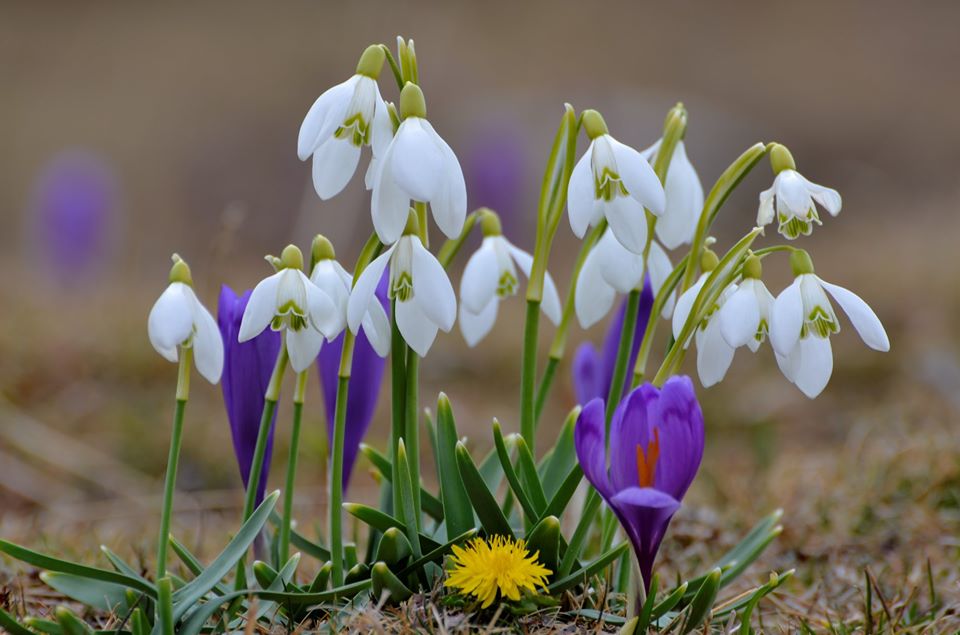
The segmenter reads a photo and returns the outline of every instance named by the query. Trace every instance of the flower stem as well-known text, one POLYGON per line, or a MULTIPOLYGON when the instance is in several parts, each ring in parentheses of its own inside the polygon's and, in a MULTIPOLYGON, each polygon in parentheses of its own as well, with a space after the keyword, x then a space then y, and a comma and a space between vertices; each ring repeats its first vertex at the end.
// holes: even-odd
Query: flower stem
POLYGON ((532 455, 536 458, 535 447, 535 398, 534 393, 536 377, 536 358, 540 309, 540 302, 528 299, 525 320, 521 377, 521 434, 530 449, 532 455))
POLYGON ((635 289, 628 296, 625 314, 619 341, 619 345, 606 403, 605 418, 607 440, 609 444, 609 430, 613 414, 620 401, 626 379, 627 367, 634 340, 639 309, 640 291, 635 289))
POLYGON ((548 359, 547 364, 536 393, 536 397, 534 417, 534 427, 535 431, 538 424, 548 395, 552 386, 560 359, 551 355, 548 359))
POLYGON ((338 587, 342 585, 344 576, 343 567, 342 504, 343 492, 343 457, 345 438, 346 404, 348 395, 349 377, 339 377, 337 388, 337 405, 335 411, 334 438, 332 452, 330 502, 330 547, 332 563, 332 587, 338 587))
POLYGON ((410 471, 410 478, 412 485, 414 516, 419 530, 421 523, 420 468, 419 458, 418 393, 419 356, 413 350, 409 350, 407 356, 406 376, 405 380, 406 392, 404 404, 405 413, 403 438, 410 471))
POLYGON ((297 373, 293 405, 293 416, 288 464, 284 492, 283 518, 280 531, 278 567, 284 566, 289 557, 289 552, 292 518, 292 510, 294 499, 294 490, 303 406, 306 387, 307 371, 297 373))
POLYGON ((165 577, 173 499, 182 440, 184 411, 189 394, 189 388, 190 366, 192 358, 192 347, 181 348, 178 372, 178 381, 172 435, 169 451, 166 473, 159 534, 158 538, 157 567, 156 580, 165 577))
POLYGON ((393 508, 395 512, 401 509, 399 482, 399 467, 395 459, 399 443, 404 434, 405 419, 406 369, 407 346, 398 327, 396 317, 396 300, 392 300, 391 339, 391 399, 392 404, 391 413, 391 452, 393 493, 393 508))

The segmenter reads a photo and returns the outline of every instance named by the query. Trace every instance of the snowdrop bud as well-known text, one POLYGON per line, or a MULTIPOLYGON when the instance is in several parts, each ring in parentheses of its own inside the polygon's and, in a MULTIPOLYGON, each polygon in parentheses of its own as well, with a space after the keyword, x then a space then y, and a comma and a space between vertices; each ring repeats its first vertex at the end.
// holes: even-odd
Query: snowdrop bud
POLYGON ((608 128, 602 115, 596 110, 589 109, 582 112, 582 124, 589 138, 592 140, 603 135, 609 134, 608 128))
POLYGON ((687 112, 682 102, 678 102, 668 113, 664 125, 664 133, 663 137, 666 138, 675 136, 682 139, 687 125, 687 112))
POLYGON ((422 91, 419 86, 408 81, 401 91, 399 112, 402 120, 410 117, 426 118, 426 110, 425 99, 422 91))
POLYGON ((180 282, 190 286, 193 284, 191 271, 189 265, 177 254, 173 254, 172 259, 174 263, 169 274, 169 282, 172 283, 180 282))
POLYGON ((403 232, 404 236, 412 235, 419 236, 420 234, 420 227, 418 215, 412 207, 409 212, 407 222, 403 232))
POLYGON ((385 53, 380 45, 370 45, 361 56, 356 68, 356 74, 365 76, 374 79, 378 79, 382 69, 385 59, 385 53))
POLYGON ((317 234, 312 241, 311 250, 311 272, 315 267, 317 262, 324 260, 335 260, 335 251, 333 245, 326 237, 321 234, 317 234))
POLYGON ((791 253, 790 259, 790 263, 794 276, 799 276, 803 274, 814 274, 814 269, 812 261, 807 251, 801 249, 797 249, 791 253))
POLYGON ((750 255, 745 261, 742 268, 742 274, 744 279, 753 279, 760 280, 762 277, 762 266, 760 258, 754 255, 750 255))
POLYGON ((501 222, 498 214, 488 208, 483 208, 477 211, 480 217, 481 232, 484 237, 501 236, 503 232, 501 222))
POLYGON ((303 268, 303 256, 301 250, 294 245, 290 244, 284 248, 281 254, 280 261, 280 267, 302 270, 303 268))
POLYGON ((705 273, 713 271, 719 264, 719 259, 716 253, 709 249, 704 249, 701 255, 700 263, 701 265, 701 270, 705 273))
POLYGON ((770 161, 772 169, 775 175, 785 170, 796 170, 796 165, 793 157, 789 150, 782 144, 775 144, 770 152, 770 161))

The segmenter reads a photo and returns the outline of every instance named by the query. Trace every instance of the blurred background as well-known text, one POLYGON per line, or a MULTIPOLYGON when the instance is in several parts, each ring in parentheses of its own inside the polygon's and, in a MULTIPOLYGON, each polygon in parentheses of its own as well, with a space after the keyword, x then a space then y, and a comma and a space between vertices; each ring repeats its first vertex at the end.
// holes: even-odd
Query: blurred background
MULTIPOLYGON (((312 190, 309 165, 296 159, 296 136, 303 116, 320 92, 350 76, 366 44, 414 37, 431 121, 458 154, 467 179, 470 206, 490 205, 502 214, 508 235, 521 247, 532 248, 535 207, 543 166, 564 102, 602 111, 615 137, 640 149, 657 140, 666 111, 679 100, 689 109, 687 148, 706 188, 741 151, 758 140, 787 143, 807 178, 841 190, 844 210, 803 241, 823 278, 857 291, 873 306, 889 331, 893 351, 885 355, 866 349, 846 320, 834 343, 836 371, 823 396, 812 402, 781 377, 766 346, 755 357, 741 349, 724 384, 700 393, 709 425, 706 467, 679 519, 724 516, 740 527, 779 505, 786 509, 784 558, 797 561, 872 545, 915 561, 956 562, 960 481, 958 319, 960 121, 957 115, 960 5, 953 2, 658 3, 508 2, 461 3, 391 2, 7 2, 0 4, 0 265, 0 535, 36 544, 69 536, 81 554, 110 539, 149 553, 169 435, 176 370, 153 351, 146 337, 146 314, 165 285, 172 251, 190 261, 199 296, 213 312, 222 282, 242 291, 270 272, 261 258, 292 241, 307 249, 313 233, 328 234, 347 264, 370 232, 369 197, 358 175, 337 199, 321 203, 312 190)), ((522 300, 507 303, 493 335, 469 352, 458 331, 440 337, 423 367, 422 402, 429 405, 441 388, 450 395, 461 427, 484 452, 493 415, 516 430, 522 300)), ((217 542, 235 522, 242 498, 220 391, 196 377, 189 406, 180 482, 180 527, 217 542)), ((308 397, 298 505, 304 523, 323 519, 325 420, 317 381, 308 397)), ((773 178, 764 161, 726 204, 715 230, 722 247, 742 234, 755 220, 758 194, 773 178)), ((566 361, 540 428, 546 442, 574 401, 566 361)), ((565 291, 577 244, 563 220, 550 269, 565 291)), ((289 408, 281 406, 272 484, 282 479, 289 408)), ((361 459, 349 498, 369 498, 376 488, 361 459)), ((790 281, 782 262, 767 266, 767 283, 775 294, 790 281)), ((369 441, 381 447, 390 423, 384 398, 369 441)), ((573 327, 569 354, 580 340, 601 341, 602 326, 585 333, 573 327)), ((397 89, 386 71, 380 85, 386 99, 397 100, 397 89)))

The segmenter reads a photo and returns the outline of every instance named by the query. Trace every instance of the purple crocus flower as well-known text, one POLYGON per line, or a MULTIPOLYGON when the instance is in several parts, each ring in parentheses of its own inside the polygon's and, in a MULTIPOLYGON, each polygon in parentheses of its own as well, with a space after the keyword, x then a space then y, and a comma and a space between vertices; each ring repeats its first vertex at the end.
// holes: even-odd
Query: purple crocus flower
POLYGON ((633 545, 645 586, 649 587, 654 560, 669 523, 698 470, 704 450, 704 422, 691 379, 686 376, 673 376, 659 389, 648 382, 630 392, 617 408, 611 422, 609 448, 605 449, 605 408, 603 399, 593 399, 583 408, 575 427, 575 446, 579 462, 586 477, 613 511, 633 545))
MULTIPOLYGON (((607 330, 602 352, 598 352, 592 343, 584 342, 578 348, 573 359, 572 372, 575 395, 579 404, 585 404, 595 398, 607 398, 612 380, 626 309, 627 300, 623 299, 617 313, 607 330)), ((627 368, 629 377, 634 365, 654 300, 654 296, 649 276, 646 275, 640 297, 638 315, 632 348, 627 368)))
MULTIPOLYGON (((356 338, 351 370, 347 403, 343 468, 343 487, 346 491, 359 448, 375 412, 386 360, 378 355, 361 328, 356 338)), ((322 348, 318 357, 318 365, 326 412, 328 441, 332 449, 339 368, 344 336, 342 332, 335 340, 322 348)), ((388 276, 386 271, 376 290, 377 298, 389 313, 388 286, 388 276)))
MULTIPOLYGON (((238 334, 243 314, 252 292, 248 289, 239 297, 228 285, 223 285, 218 304, 218 322, 224 344, 224 366, 221 384, 232 436, 234 448, 244 485, 248 483, 264 405, 266 391, 278 356, 281 343, 279 332, 267 329, 247 342, 238 343, 238 334)), ((261 478, 257 489, 256 504, 262 501, 269 472, 272 451, 273 433, 276 417, 274 412, 261 478)))
POLYGON ((514 130, 507 120, 498 120, 490 122, 475 134, 474 144, 466 152, 464 169, 471 208, 488 207, 499 213, 505 233, 519 239, 529 234, 529 228, 524 225, 524 217, 521 212, 525 179, 526 163, 522 131, 514 130))

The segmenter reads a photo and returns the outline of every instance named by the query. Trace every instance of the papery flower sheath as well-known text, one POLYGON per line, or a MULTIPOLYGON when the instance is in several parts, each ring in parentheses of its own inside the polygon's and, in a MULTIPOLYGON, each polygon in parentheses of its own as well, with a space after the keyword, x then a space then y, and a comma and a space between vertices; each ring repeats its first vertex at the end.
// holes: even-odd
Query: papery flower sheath
POLYGON ((325 338, 332 339, 344 329, 343 316, 328 295, 317 287, 302 271, 303 258, 300 250, 291 245, 284 249, 283 254, 275 263, 278 268, 277 273, 263 280, 255 287, 244 312, 238 336, 239 343, 250 340, 269 327, 276 331, 283 331, 292 368, 298 373, 307 369, 316 359, 325 338))
POLYGON ((373 178, 371 209, 374 227, 383 244, 392 244, 400 238, 406 223, 411 201, 429 203, 433 217, 441 231, 450 238, 458 237, 465 220, 467 203, 465 181, 458 159, 450 147, 436 132, 426 117, 426 108, 422 92, 416 85, 408 83, 401 92, 400 109, 402 121, 396 134, 379 158, 376 172, 373 178))
MULTIPOLYGON (((346 411, 343 465, 343 489, 347 488, 359 448, 375 412, 379 395, 385 364, 383 356, 369 340, 370 331, 363 322, 363 327, 357 335, 354 347, 346 411)), ((327 424, 328 440, 332 448, 339 368, 344 335, 342 334, 321 349, 318 360, 327 424)), ((384 312, 389 305, 387 293, 389 279, 387 275, 382 275, 373 302, 381 314, 386 322, 387 346, 389 351, 389 323, 384 312)))
MULTIPOLYGON (((735 350, 722 335, 721 322, 717 315, 726 302, 737 289, 736 285, 731 284, 725 288, 715 302, 706 312, 697 326, 694 338, 697 350, 697 369, 702 386, 708 387, 720 382, 724 377, 732 362, 735 350)), ((710 272, 704 272, 693 286, 681 295, 677 302, 672 321, 673 337, 679 338, 697 297, 709 276, 710 272)), ((684 345, 689 347, 689 339, 684 345)))
POLYGON ((428 353, 439 328, 448 333, 455 323, 457 310, 456 299, 452 286, 443 267, 423 245, 415 231, 415 215, 411 213, 407 233, 365 268, 354 286, 350 296, 347 313, 349 328, 356 334, 361 324, 363 316, 368 314, 371 301, 383 272, 389 268, 389 297, 395 301, 394 318, 405 341, 421 358, 428 353))
MULTIPOLYGON (((491 331, 496 319, 500 300, 515 295, 518 287, 517 267, 528 278, 532 267, 533 259, 531 255, 510 243, 500 232, 500 225, 495 215, 487 210, 482 220, 485 236, 480 248, 473 254, 467 263, 461 280, 460 293, 461 300, 459 317, 460 329, 468 345, 473 347, 491 331)), ((556 287, 551 275, 546 272, 544 282, 541 309, 553 324, 558 324, 561 318, 562 308, 556 287)))
POLYGON ((674 376, 667 380, 661 390, 648 383, 635 389, 618 405, 611 422, 609 445, 605 450, 605 409, 603 399, 594 399, 584 407, 575 426, 574 437, 577 456, 585 476, 616 515, 633 546, 645 585, 649 587, 655 557, 670 521, 699 469, 704 447, 704 421, 691 381, 687 376, 674 376))
POLYGON ((151 309, 148 319, 148 336, 155 350, 168 360, 176 363, 181 348, 192 348, 194 364, 203 377, 213 384, 219 382, 223 367, 224 350, 216 322, 211 314, 200 302, 193 291, 190 270, 184 261, 174 255, 174 264, 170 274, 170 283, 151 309))
POLYGON ((836 190, 813 183, 796 171, 793 159, 786 147, 777 144, 771 152, 771 163, 776 174, 773 185, 768 189, 760 193, 757 225, 762 227, 776 220, 780 234, 791 240, 803 235, 811 235, 813 223, 822 224, 815 203, 819 203, 830 215, 835 217, 840 213, 842 204, 841 196, 836 190))
MULTIPOLYGON (((217 319, 225 351, 222 391, 230 427, 234 449, 244 486, 248 483, 265 400, 265 394, 280 350, 281 334, 267 328, 248 342, 238 343, 238 334, 243 314, 253 290, 248 290, 238 297, 230 287, 223 285, 220 295, 217 319)), ((275 411, 268 438, 261 479, 257 486, 256 503, 262 502, 269 473, 276 416, 275 411)))
POLYGON ((621 143, 608 134, 605 124, 597 111, 584 111, 583 121, 591 140, 589 147, 572 171, 568 187, 568 210, 572 232, 581 239, 589 228, 605 218, 617 240, 627 249, 636 254, 642 254, 647 238, 647 221, 644 207, 659 217, 665 212, 665 197, 662 185, 648 162, 638 151, 621 143))
POLYGON ((813 267, 806 252, 797 250, 791 258, 796 276, 794 282, 778 295, 774 302, 771 317, 770 338, 779 366, 785 377, 797 386, 807 397, 814 398, 824 389, 832 373, 833 357, 829 337, 840 330, 839 321, 827 295, 829 293, 845 312, 863 341, 872 349, 884 352, 890 349, 889 339, 881 322, 874 312, 859 296, 844 288, 824 281, 813 273, 813 267))
MULTIPOLYGON (((588 328, 606 316, 612 307, 617 293, 626 294, 638 287, 644 278, 645 270, 643 256, 632 252, 621 245, 616 239, 611 230, 607 229, 586 257, 575 286, 574 307, 579 322, 583 328, 588 328)), ((673 268, 669 258, 660 245, 652 241, 648 258, 649 276, 653 294, 657 293, 673 268)), ((661 313, 668 318, 673 308, 672 294, 661 313)))
MULTIPOLYGON (((664 189, 665 193, 665 207, 663 215, 658 219, 655 230, 657 236, 666 248, 671 250, 692 241, 698 220, 704 204, 704 192, 698 174, 687 156, 683 140, 676 144, 667 173, 664 189)), ((658 151, 663 139, 641 152, 651 165, 655 163, 658 151)))
POLYGON ((326 200, 341 192, 354 173, 359 161, 362 146, 371 145, 375 157, 381 155, 389 142, 393 131, 386 105, 380 94, 377 82, 385 57, 382 49, 377 45, 368 47, 361 58, 355 75, 323 93, 310 108, 301 126, 298 139, 298 155, 301 161, 313 157, 313 183, 319 198, 326 200))
MULTIPOLYGON (((607 329, 602 350, 599 354, 593 343, 584 342, 578 348, 574 356, 572 367, 572 374, 574 391, 579 404, 585 404, 596 397, 607 399, 612 381, 626 309, 625 298, 607 329)), ((632 372, 645 331, 654 300, 655 299, 649 275, 645 280, 641 294, 633 342, 627 367, 628 373, 632 372)))

